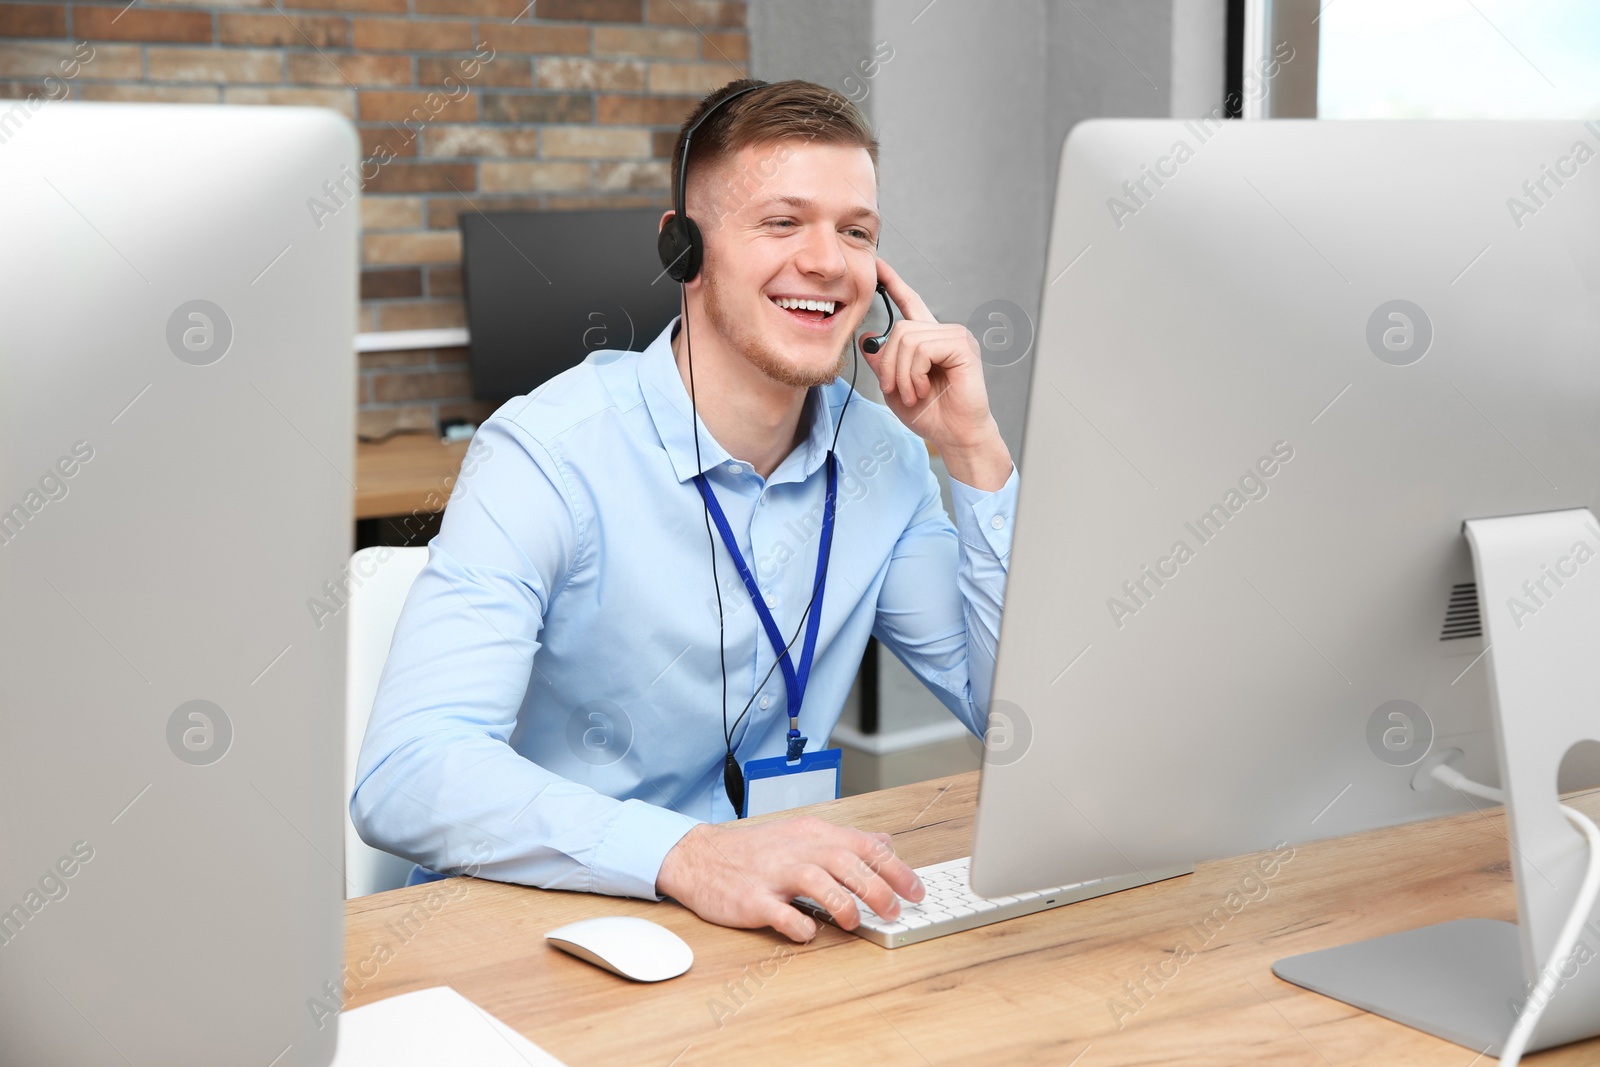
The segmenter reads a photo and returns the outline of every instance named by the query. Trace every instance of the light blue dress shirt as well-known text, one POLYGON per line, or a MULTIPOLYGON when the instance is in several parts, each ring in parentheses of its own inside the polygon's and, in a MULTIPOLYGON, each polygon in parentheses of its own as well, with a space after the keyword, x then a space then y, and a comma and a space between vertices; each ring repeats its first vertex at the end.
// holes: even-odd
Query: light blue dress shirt
MULTIPOLYGON (((717 612, 704 512, 697 488, 691 402, 670 350, 676 320, 643 352, 603 351, 502 407, 476 431, 477 462, 464 467, 397 625, 359 758, 350 815, 365 841, 421 865, 411 881, 465 871, 505 882, 653 899, 662 858, 695 823, 736 817, 725 793, 717 612)), ((987 494, 953 481, 954 527, 945 511, 924 443, 883 406, 854 395, 839 436, 836 522, 817 645, 798 723, 811 751, 823 748, 839 717, 871 634, 893 651, 970 730, 981 736, 992 677, 1017 490, 1015 469, 1002 489, 987 494)), ((703 467, 785 639, 799 627, 814 579, 825 488, 825 458, 849 384, 837 379, 810 391, 802 417, 808 435, 765 480, 726 452, 700 423, 703 467)), ((783 677, 747 592, 720 538, 715 542, 725 617, 729 723, 756 697, 732 735, 738 762, 783 754, 789 721, 783 677)))

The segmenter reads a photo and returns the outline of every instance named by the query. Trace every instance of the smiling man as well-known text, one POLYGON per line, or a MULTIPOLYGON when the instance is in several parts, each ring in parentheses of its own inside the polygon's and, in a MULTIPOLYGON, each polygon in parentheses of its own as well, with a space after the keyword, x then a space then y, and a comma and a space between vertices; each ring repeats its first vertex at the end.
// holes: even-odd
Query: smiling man
POLYGON ((877 143, 861 114, 839 94, 807 82, 735 82, 708 96, 683 127, 695 130, 689 161, 680 131, 673 175, 687 164, 686 212, 703 234, 703 265, 682 284, 682 314, 642 353, 603 352, 503 407, 477 431, 491 454, 459 482, 397 627, 360 757, 351 814, 364 840, 419 864, 412 881, 465 871, 506 882, 650 898, 669 895, 711 922, 810 938, 816 924, 789 902, 802 894, 827 904, 847 929, 859 919, 851 892, 886 919, 923 889, 881 836, 808 819, 740 823, 724 768, 785 755, 796 732, 825 740, 835 726, 870 635, 879 637, 974 734, 983 735, 1018 476, 989 409, 978 346, 965 326, 943 324, 878 254, 877 143), (880 282, 905 316, 866 362, 886 397, 882 406, 861 398, 840 377, 880 282), (937 448, 952 479, 955 524, 944 511, 924 440, 937 448), (838 488, 831 540, 825 533, 830 466, 838 488))

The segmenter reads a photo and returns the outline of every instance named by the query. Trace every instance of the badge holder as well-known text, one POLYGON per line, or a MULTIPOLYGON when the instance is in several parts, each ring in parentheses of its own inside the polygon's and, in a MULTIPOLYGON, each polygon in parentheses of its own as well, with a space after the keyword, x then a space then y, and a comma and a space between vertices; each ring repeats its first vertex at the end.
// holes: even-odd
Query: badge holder
MULTIPOLYGON (((778 757, 750 760, 745 766, 746 783, 744 809, 740 813, 740 818, 766 814, 839 798, 840 790, 842 749, 835 748, 814 752, 797 752, 797 759, 778 757)), ((796 753, 795 737, 790 737, 790 751, 796 753)), ((805 737, 797 740, 803 745, 805 737)))

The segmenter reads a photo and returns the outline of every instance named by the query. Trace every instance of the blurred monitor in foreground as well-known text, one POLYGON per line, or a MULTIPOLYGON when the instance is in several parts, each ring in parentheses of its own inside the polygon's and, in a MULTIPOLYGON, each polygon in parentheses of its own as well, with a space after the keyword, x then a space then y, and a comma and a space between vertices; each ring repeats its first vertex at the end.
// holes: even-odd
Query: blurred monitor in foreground
POLYGON ((317 617, 307 606, 339 583, 350 548, 353 503, 358 197, 356 134, 348 122, 325 109, 50 103, 29 117, 1 149, 0 188, 9 219, 0 255, 0 833, 0 1060, 23 1065, 326 1065, 332 1057, 343 977, 342 772, 345 629, 342 612, 317 617))

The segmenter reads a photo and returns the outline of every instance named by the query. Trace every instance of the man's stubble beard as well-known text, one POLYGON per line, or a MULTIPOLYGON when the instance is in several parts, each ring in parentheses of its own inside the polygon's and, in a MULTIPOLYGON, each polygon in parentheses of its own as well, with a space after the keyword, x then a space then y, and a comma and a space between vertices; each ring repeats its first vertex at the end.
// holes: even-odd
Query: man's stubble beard
POLYGON ((727 313, 714 275, 708 271, 705 276, 705 310, 713 328, 727 339, 732 348, 768 377, 788 386, 803 388, 830 384, 843 370, 846 362, 846 349, 842 349, 834 365, 825 371, 813 372, 796 365, 764 340, 758 331, 740 319, 727 313))

